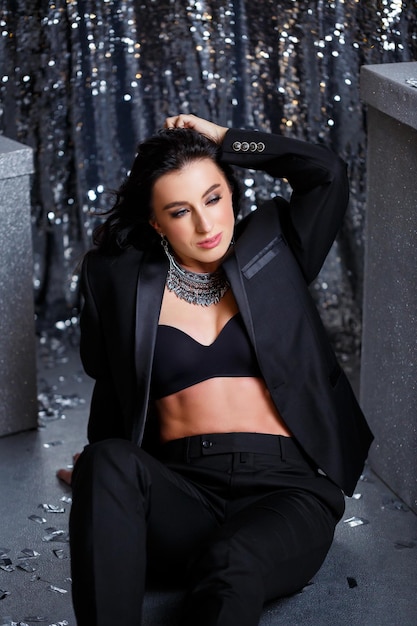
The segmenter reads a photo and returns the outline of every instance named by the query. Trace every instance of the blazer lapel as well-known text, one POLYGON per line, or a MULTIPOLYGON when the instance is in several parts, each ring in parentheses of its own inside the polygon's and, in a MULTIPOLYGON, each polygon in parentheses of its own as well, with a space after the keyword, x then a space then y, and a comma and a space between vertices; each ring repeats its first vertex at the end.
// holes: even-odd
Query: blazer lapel
MULTIPOLYGON (((252 308, 249 303, 247 290, 244 284, 243 273, 248 281, 266 264, 271 260, 272 250, 281 232, 276 203, 272 200, 267 202, 258 210, 237 224, 235 231, 236 243, 233 250, 222 264, 230 283, 245 325, 253 344, 256 350, 256 339, 252 314, 252 308)), ((252 302, 252 306, 261 305, 261 303, 252 302)))
POLYGON ((233 250, 223 263, 223 268, 230 283, 232 288, 233 294, 238 304, 239 310, 253 345, 256 347, 252 317, 245 289, 243 283, 242 275, 238 264, 235 252, 233 250))
POLYGON ((132 436, 134 441, 140 444, 143 437, 148 406, 152 363, 160 310, 168 267, 168 261, 165 256, 160 253, 159 247, 154 245, 143 263, 139 272, 136 296, 135 349, 135 361, 137 388, 136 394, 137 402, 132 436))

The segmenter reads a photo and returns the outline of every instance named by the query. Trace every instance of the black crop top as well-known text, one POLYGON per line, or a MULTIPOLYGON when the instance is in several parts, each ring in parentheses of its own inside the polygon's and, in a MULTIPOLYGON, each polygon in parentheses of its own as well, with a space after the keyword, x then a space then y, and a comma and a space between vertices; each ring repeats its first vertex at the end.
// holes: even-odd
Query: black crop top
POLYGON ((151 393, 154 399, 159 399, 211 378, 220 377, 257 377, 261 376, 255 353, 248 337, 240 314, 238 313, 227 322, 213 343, 207 346, 200 343, 179 329, 171 326, 159 325, 157 335, 154 356, 151 385, 151 393))

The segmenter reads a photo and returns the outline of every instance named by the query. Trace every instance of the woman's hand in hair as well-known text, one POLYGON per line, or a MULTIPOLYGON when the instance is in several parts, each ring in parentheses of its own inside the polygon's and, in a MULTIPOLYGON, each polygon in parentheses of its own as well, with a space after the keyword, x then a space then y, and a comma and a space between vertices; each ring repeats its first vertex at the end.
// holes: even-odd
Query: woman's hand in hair
POLYGON ((183 128, 190 128, 204 135, 213 141, 220 144, 223 140, 228 128, 220 126, 214 123, 190 114, 181 114, 166 118, 164 127, 168 129, 183 128))

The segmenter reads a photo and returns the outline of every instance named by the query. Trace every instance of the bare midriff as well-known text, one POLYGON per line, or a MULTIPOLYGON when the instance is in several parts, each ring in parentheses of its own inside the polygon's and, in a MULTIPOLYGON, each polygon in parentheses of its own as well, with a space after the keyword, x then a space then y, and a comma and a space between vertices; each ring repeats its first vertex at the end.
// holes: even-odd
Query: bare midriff
POLYGON ((249 377, 219 377, 206 380, 156 401, 156 405, 159 417, 160 429, 160 438, 162 443, 172 440, 194 435, 202 434, 236 432, 251 432, 291 436, 291 432, 286 426, 274 405, 265 384, 261 378, 249 377))

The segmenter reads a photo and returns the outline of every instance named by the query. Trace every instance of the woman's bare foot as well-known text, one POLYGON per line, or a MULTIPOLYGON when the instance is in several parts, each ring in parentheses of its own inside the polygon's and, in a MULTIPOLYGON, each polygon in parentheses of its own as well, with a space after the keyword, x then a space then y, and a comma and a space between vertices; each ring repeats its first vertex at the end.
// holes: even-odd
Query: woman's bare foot
MULTIPOLYGON (((57 477, 68 485, 71 486, 72 474, 73 469, 67 469, 61 468, 56 473, 57 477)), ((73 457, 73 466, 74 466, 80 455, 80 453, 76 453, 73 457)))

